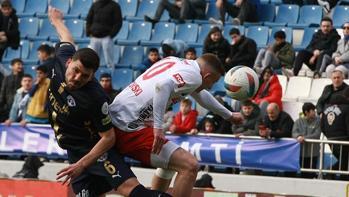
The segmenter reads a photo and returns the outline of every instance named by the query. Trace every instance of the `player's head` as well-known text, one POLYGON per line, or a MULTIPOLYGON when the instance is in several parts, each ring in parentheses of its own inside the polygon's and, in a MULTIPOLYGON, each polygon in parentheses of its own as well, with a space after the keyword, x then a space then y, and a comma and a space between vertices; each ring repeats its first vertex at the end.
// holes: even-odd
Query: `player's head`
POLYGON ((159 53, 159 52, 157 48, 150 48, 148 54, 148 59, 153 63, 157 62, 158 61, 160 56, 159 53))
POLYGON ((202 77, 202 84, 196 91, 198 92, 204 89, 210 89, 214 83, 218 81, 220 77, 224 75, 225 72, 223 66, 221 62, 216 55, 208 53, 207 53, 198 58, 197 61, 200 67, 200 73, 202 77))
POLYGON ((314 104, 309 102, 305 102, 307 103, 304 103, 302 107, 302 111, 304 115, 307 119, 312 119, 316 117, 316 113, 315 110, 316 108, 314 104))
POLYGON ((21 81, 21 88, 22 86, 23 90, 28 91, 32 88, 32 83, 33 79, 31 75, 29 74, 24 74, 21 81))
POLYGON ((16 58, 12 60, 11 61, 10 65, 11 64, 12 71, 15 75, 16 74, 23 72, 23 62, 20 58, 16 58))
POLYGON ((102 75, 101 73, 100 80, 100 85, 101 85, 103 89, 107 90, 112 89, 112 78, 110 74, 108 73, 103 73, 102 75))
POLYGON ((40 65, 42 66, 38 66, 36 69, 36 79, 37 79, 39 83, 45 80, 47 77, 48 68, 44 65, 40 65))
POLYGON ((244 101, 241 104, 241 111, 243 114, 243 115, 247 117, 251 115, 254 109, 254 105, 252 101, 248 99, 244 101))
POLYGON ((280 113, 280 109, 278 105, 275 103, 270 103, 267 107, 267 111, 266 109, 268 117, 271 121, 275 121, 278 117, 280 113))
POLYGON ((186 99, 181 100, 180 105, 180 111, 181 113, 186 115, 187 114, 191 111, 192 101, 188 98, 184 98, 186 99))
POLYGON ((195 48, 192 47, 188 48, 185 52, 185 59, 194 60, 197 58, 196 53, 196 52, 195 48))
POLYGON ((39 46, 37 50, 38 54, 38 58, 40 61, 44 61, 48 59, 53 51, 52 48, 51 46, 50 48, 50 46, 46 44, 43 44, 39 46))
POLYGON ((99 62, 100 62, 99 58, 97 54, 93 49, 87 48, 84 48, 80 49, 74 54, 72 58, 67 61, 67 67, 65 75, 66 81, 66 82, 68 89, 74 90, 79 88, 83 86, 93 79, 95 73, 99 66, 99 62))
POLYGON ((13 10, 11 2, 8 0, 4 0, 3 2, 2 0, 1 7, 1 11, 4 16, 10 16, 13 10))

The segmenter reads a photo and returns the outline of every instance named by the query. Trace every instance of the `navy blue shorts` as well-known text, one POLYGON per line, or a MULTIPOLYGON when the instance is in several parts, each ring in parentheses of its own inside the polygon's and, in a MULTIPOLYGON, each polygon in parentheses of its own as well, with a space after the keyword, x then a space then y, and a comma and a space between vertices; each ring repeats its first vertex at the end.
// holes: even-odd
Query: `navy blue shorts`
MULTIPOLYGON (((122 157, 117 153, 115 148, 113 147, 99 158, 96 163, 87 168, 83 173, 72 181, 72 186, 74 193, 78 196, 87 196, 91 197, 94 196, 98 196, 105 193, 117 188, 123 183, 130 178, 135 177, 134 173, 133 173, 129 167, 124 161, 122 157)), ((68 151, 68 159, 70 163, 75 163, 82 157, 88 153, 86 152, 74 151, 68 151)))

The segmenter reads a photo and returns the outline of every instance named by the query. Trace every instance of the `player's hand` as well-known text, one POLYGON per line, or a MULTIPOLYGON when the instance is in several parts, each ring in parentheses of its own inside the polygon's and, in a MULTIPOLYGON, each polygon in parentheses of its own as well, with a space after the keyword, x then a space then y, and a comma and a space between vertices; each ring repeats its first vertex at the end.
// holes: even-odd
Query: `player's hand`
POLYGON ((69 185, 73 179, 74 179, 80 175, 83 171, 85 169, 83 165, 79 162, 77 163, 72 164, 58 172, 56 180, 58 180, 58 182, 61 178, 65 177, 65 178, 62 183, 62 185, 65 185, 67 182, 67 185, 69 185))
POLYGON ((48 13, 49 18, 51 23, 53 24, 57 21, 62 21, 63 19, 63 14, 59 9, 49 6, 48 13))
POLYGON ((158 129, 154 128, 154 140, 152 149, 152 153, 155 154, 159 154, 161 150, 163 145, 165 144, 166 140, 165 136, 162 129, 158 129))

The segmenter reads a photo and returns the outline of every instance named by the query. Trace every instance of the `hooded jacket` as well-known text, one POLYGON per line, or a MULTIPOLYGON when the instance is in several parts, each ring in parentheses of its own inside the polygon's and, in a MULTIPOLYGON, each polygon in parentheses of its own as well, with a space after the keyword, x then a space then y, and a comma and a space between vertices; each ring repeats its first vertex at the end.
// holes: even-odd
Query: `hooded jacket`
POLYGON ((112 0, 98 0, 92 5, 87 16, 86 21, 86 32, 87 36, 97 37, 98 38, 102 38, 108 36, 112 38, 115 37, 121 28, 122 24, 122 17, 121 10, 119 4, 112 0))
POLYGON ((318 114, 324 113, 323 112, 327 105, 329 105, 330 102, 332 97, 336 96, 334 95, 342 94, 342 93, 348 86, 344 81, 343 84, 336 90, 335 91, 332 84, 327 85, 323 90, 322 94, 318 100, 317 104, 316 105, 316 110, 318 114))
POLYGON ((195 128, 196 126, 196 122, 198 114, 199 113, 195 110, 191 110, 186 116, 184 119, 185 120, 182 120, 183 114, 180 112, 177 113, 173 121, 173 125, 177 126, 176 127, 176 129, 174 133, 179 134, 183 134, 189 132, 190 132, 190 130, 195 128))
POLYGON ((236 125, 235 123, 232 127, 233 134, 236 134, 241 133, 246 136, 259 136, 258 129, 258 125, 261 119, 260 108, 259 109, 258 105, 254 104, 253 106, 253 110, 250 116, 245 116, 241 109, 241 111, 240 112, 244 119, 243 120, 242 124, 236 125))

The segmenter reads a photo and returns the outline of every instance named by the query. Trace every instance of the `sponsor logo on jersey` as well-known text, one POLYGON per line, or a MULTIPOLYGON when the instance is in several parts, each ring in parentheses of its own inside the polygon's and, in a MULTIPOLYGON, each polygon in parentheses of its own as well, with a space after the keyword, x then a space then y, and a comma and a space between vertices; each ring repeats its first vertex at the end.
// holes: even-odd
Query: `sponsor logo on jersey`
POLYGON ((136 83, 134 82, 130 84, 129 87, 133 92, 135 95, 136 96, 137 96, 143 92, 142 88, 136 83))
POLYGON ((102 162, 106 161, 108 157, 108 153, 107 152, 105 153, 98 158, 97 162, 102 162))
POLYGON ((77 106, 76 105, 75 99, 70 95, 69 96, 68 94, 67 99, 68 106, 73 107, 77 106))
POLYGON ((108 107, 108 103, 106 102, 102 105, 101 110, 101 112, 105 115, 107 115, 109 110, 108 107))
POLYGON ((180 88, 184 86, 186 84, 184 80, 180 74, 178 73, 176 74, 173 75, 173 76, 176 80, 178 83, 178 88, 180 88))

